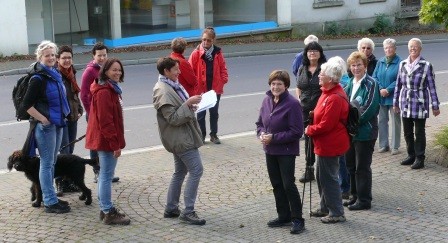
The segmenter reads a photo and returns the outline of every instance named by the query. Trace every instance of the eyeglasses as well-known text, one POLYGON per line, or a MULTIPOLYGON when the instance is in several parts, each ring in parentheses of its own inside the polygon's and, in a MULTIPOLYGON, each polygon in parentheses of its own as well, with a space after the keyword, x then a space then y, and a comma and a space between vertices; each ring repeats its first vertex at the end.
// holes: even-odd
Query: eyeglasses
POLYGON ((370 50, 372 48, 370 47, 362 47, 360 48, 364 50, 365 49, 370 50))
POLYGON ((319 51, 317 50, 308 50, 307 53, 319 53, 319 51))

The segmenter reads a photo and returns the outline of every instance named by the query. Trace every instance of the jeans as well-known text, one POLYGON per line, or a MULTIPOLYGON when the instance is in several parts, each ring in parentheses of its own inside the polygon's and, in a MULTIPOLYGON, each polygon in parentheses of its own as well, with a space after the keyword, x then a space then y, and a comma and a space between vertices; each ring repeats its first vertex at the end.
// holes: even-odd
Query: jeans
POLYGON ((166 211, 172 211, 178 208, 182 185, 186 175, 189 174, 184 190, 184 199, 185 209, 182 213, 187 214, 193 212, 198 190, 199 183, 203 173, 203 167, 200 155, 198 149, 193 149, 180 153, 173 154, 174 158, 174 162, 175 170, 172 176, 170 184, 168 189, 166 211))
POLYGON ((295 183, 295 155, 272 155, 266 154, 266 160, 267 168, 274 194, 278 216, 280 220, 284 221, 296 219, 302 219, 302 206, 299 192, 295 183))
POLYGON ((407 148, 407 152, 409 157, 416 157, 421 160, 425 160, 426 138, 425 127, 426 119, 422 119, 406 118, 402 117, 403 125, 404 137, 406 142, 407 148), (415 141, 414 138, 414 127, 415 129, 415 141))
POLYGON ((338 177, 339 165, 338 161, 340 157, 337 156, 333 157, 327 157, 317 156, 316 175, 317 182, 320 198, 320 208, 322 212, 329 212, 329 216, 338 217, 344 215, 344 210, 342 204, 342 198, 338 181, 338 177))
POLYGON ((339 183, 341 191, 342 192, 349 192, 350 190, 350 177, 348 172, 344 155, 343 155, 339 157, 339 183))
POLYGON ((43 201, 45 206, 49 206, 58 203, 58 199, 56 195, 55 190, 53 183, 55 167, 58 151, 60 147, 62 138, 62 127, 58 127, 54 124, 44 125, 41 123, 37 123, 35 130, 35 138, 37 143, 37 147, 39 152, 40 158, 39 179, 42 191, 43 197, 43 201))
POLYGON ((351 194, 355 199, 362 204, 370 205, 372 198, 372 171, 371 169, 372 157, 376 140, 360 141, 352 141, 351 145, 346 155, 346 163, 350 176, 350 184, 351 194))
MULTIPOLYGON (((210 134, 212 134, 216 135, 218 131, 218 122, 219 114, 218 112, 220 99, 221 95, 217 93, 217 101, 215 106, 209 109, 210 115, 210 130, 211 130, 210 134)), ((206 110, 197 113, 197 118, 201 131, 203 139, 206 135, 206 125, 205 120, 206 114, 206 110)))
POLYGON ((117 158, 114 157, 112 151, 98 151, 98 155, 100 166, 100 168, 97 186, 99 204, 100 208, 104 213, 108 213, 113 206, 111 199, 112 189, 112 179, 114 176, 115 170, 117 163, 117 158))
MULTIPOLYGON (((77 121, 67 121, 67 126, 63 128, 63 134, 62 138, 61 147, 66 145, 71 142, 72 142, 76 139, 77 133, 77 121)), ((75 144, 74 143, 60 151, 62 152, 59 153, 64 154, 73 154, 75 144)))
POLYGON ((397 149, 400 147, 401 125, 401 117, 399 113, 394 113, 392 105, 380 105, 380 108, 378 117, 378 121, 379 137, 378 135, 379 143, 379 147, 384 148, 388 147, 393 149, 397 149), (391 144, 389 147, 389 114, 391 119, 391 144))

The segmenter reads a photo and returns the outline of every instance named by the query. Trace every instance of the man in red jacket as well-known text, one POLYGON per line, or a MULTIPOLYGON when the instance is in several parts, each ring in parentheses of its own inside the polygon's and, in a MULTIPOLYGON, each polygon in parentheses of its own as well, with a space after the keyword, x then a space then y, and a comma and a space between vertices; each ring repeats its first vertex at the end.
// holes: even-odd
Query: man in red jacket
MULTIPOLYGON (((195 94, 201 94, 211 90, 215 91, 217 95, 217 102, 215 106, 209 109, 210 113, 210 141, 216 144, 220 144, 220 141, 217 135, 218 129, 218 118, 219 116, 218 111, 220 98, 223 93, 223 87, 228 81, 228 74, 225 60, 221 48, 214 45, 216 34, 212 27, 207 27, 202 34, 202 42, 193 51, 189 58, 189 61, 198 79, 195 94)), ((205 110, 197 114, 198 121, 202 133, 203 141, 205 141, 206 131, 206 127, 205 120, 206 112, 205 110)))

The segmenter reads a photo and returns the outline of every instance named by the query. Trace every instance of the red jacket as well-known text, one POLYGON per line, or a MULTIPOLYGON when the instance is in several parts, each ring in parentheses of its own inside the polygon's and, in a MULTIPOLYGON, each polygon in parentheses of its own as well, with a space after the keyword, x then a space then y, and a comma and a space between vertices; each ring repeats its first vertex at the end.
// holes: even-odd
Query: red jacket
POLYGON ((180 63, 179 65, 181 73, 179 76, 179 81, 181 85, 185 88, 189 95, 189 96, 193 96, 195 94, 194 91, 197 84, 197 78, 190 64, 185 58, 183 55, 178 53, 172 52, 170 56, 174 59, 177 59, 180 63))
POLYGON ((91 150, 110 151, 115 151, 119 149, 123 149, 125 145, 123 118, 123 113, 121 103, 120 105, 121 96, 115 92, 114 88, 109 82, 102 84, 98 84, 98 80, 95 80, 90 89, 92 96, 89 116, 86 134, 86 148, 91 150))
MULTIPOLYGON (((192 67, 197 77, 198 81, 196 88, 195 94, 201 94, 207 92, 206 71, 206 66, 205 62, 203 58, 205 51, 201 44, 196 48, 194 49, 190 56, 188 61, 192 67)), ((213 66, 213 76, 212 89, 218 94, 223 94, 223 89, 224 85, 228 82, 228 74, 226 64, 224 57, 220 48, 215 46, 214 48, 219 48, 214 57, 213 66)))
POLYGON ((326 156, 331 157, 343 155, 349 148, 349 136, 345 126, 348 115, 348 102, 343 98, 336 93, 338 93, 346 98, 346 94, 340 85, 336 85, 333 89, 327 90, 321 87, 322 93, 314 110, 313 124, 308 126, 305 134, 309 136, 313 139, 314 147, 314 153, 320 156, 326 156))

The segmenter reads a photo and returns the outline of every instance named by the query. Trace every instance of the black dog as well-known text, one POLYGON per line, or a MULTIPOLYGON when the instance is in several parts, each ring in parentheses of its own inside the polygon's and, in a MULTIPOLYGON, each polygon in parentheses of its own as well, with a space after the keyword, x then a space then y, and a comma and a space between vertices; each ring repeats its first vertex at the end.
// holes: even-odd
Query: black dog
MULTIPOLYGON (((79 196, 79 200, 86 200, 85 205, 90 205, 92 202, 92 194, 90 189, 86 187, 84 181, 85 169, 85 165, 88 164, 92 166, 98 165, 98 159, 84 159, 75 155, 66 154, 62 155, 58 155, 55 167, 55 177, 70 178, 74 183, 83 193, 79 196)), ((15 169, 24 172, 26 177, 32 182, 31 189, 31 201, 37 200, 31 204, 34 207, 40 207, 42 202, 42 191, 40 186, 39 177, 40 157, 31 157, 23 155, 22 151, 15 151, 8 159, 7 168, 10 170, 15 169)))

